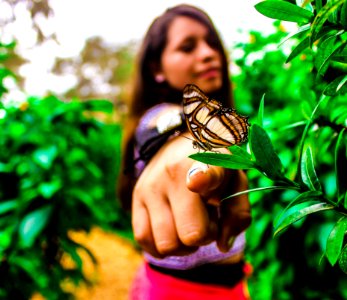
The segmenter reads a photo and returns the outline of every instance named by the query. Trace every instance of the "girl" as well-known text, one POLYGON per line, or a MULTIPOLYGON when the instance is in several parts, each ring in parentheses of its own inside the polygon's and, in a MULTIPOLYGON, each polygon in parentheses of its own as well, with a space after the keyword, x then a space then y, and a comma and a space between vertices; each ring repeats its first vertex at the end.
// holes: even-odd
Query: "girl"
POLYGON ((196 151, 192 146, 192 141, 172 133, 180 130, 184 136, 188 136, 182 118, 182 91, 186 84, 195 84, 209 96, 219 100, 225 106, 231 106, 231 91, 227 59, 222 43, 210 18, 198 8, 187 5, 179 5, 168 10, 154 21, 147 32, 140 50, 130 111, 129 123, 126 127, 124 167, 126 171, 119 184, 121 200, 132 209, 132 223, 135 238, 144 251, 145 262, 135 279, 130 298, 143 300, 174 299, 248 299, 244 287, 244 271, 243 252, 245 240, 243 231, 249 226, 251 220, 249 203, 247 197, 243 196, 215 205, 223 196, 247 189, 246 175, 241 171, 232 171, 213 166, 207 166, 193 161, 187 157, 196 151))

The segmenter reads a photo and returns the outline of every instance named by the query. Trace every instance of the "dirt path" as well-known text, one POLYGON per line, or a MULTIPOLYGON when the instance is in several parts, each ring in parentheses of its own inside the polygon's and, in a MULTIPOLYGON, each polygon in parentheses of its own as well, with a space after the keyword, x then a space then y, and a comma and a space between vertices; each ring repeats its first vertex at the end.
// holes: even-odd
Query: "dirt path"
POLYGON ((73 233, 72 237, 76 241, 86 246, 95 256, 99 263, 98 268, 94 269, 92 262, 84 257, 83 261, 85 273, 91 279, 96 282, 95 286, 91 288, 83 286, 76 289, 72 290, 79 300, 126 300, 131 282, 138 267, 142 261, 142 257, 128 241, 114 234, 105 232, 97 228, 92 230, 89 234, 81 233, 73 233))

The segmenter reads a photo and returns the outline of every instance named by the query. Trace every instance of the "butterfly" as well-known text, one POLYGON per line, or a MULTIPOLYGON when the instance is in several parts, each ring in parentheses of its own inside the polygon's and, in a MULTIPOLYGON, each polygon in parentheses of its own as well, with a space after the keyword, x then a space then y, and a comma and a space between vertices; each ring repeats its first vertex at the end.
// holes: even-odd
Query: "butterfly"
POLYGON ((185 86, 183 93, 183 111, 188 129, 194 138, 193 145, 206 151, 210 151, 216 148, 222 148, 243 143, 247 140, 249 125, 247 117, 239 115, 234 108, 224 108, 220 102, 214 99, 208 98, 196 85, 190 84, 185 86))

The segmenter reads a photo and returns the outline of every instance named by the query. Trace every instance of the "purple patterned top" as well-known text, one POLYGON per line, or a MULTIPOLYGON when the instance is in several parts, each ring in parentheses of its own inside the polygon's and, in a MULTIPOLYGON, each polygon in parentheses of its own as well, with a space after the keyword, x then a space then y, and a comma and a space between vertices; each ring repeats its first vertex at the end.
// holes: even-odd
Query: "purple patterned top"
MULTIPOLYGON (((150 140, 153 140, 155 145, 156 138, 168 132, 172 135, 175 131, 174 129, 183 126, 182 112, 179 106, 167 103, 163 103, 155 106, 148 110, 141 119, 139 124, 135 133, 136 143, 135 154, 135 158, 138 158, 143 151, 139 150, 150 140)), ((181 256, 171 256, 161 259, 156 258, 145 252, 145 257, 147 261, 158 266, 173 269, 178 269, 182 270, 191 268, 208 263, 211 263, 223 260, 243 251, 245 246, 245 233, 241 233, 235 240, 232 248, 226 253, 220 252, 215 242, 202 246, 195 252, 189 255, 181 256)), ((137 175, 139 176, 149 159, 141 159, 141 155, 136 164, 137 175)), ((159 146, 163 144, 163 140, 158 139, 159 146)), ((147 149, 158 149, 152 145, 148 148, 148 144, 147 149)), ((168 135, 164 140, 164 143, 168 139, 168 135)))

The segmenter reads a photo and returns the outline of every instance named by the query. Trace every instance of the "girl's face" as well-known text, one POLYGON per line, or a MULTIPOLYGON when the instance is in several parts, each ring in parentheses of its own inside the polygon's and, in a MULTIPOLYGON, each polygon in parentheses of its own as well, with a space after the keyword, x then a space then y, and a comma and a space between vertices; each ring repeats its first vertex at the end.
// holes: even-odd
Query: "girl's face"
POLYGON ((222 87, 222 60, 221 55, 213 46, 208 35, 208 29, 202 24, 191 18, 183 16, 179 16, 173 20, 168 30, 167 43, 162 54, 160 69, 154 74, 160 76, 172 87, 182 91, 186 84, 195 84, 205 92, 208 93, 214 92, 222 87))

